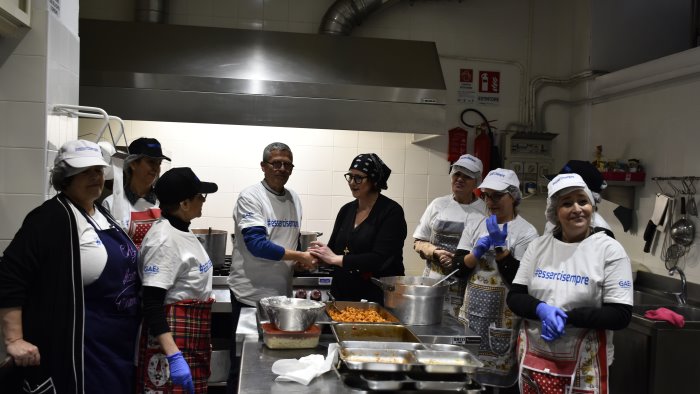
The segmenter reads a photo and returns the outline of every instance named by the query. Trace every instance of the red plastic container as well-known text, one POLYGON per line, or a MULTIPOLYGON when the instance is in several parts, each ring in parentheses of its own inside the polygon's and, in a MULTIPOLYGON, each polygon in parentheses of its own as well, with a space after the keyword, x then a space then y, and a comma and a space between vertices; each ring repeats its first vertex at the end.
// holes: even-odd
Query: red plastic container
POLYGON ((314 323, 308 330, 296 332, 282 331, 278 329, 271 323, 262 323, 263 341, 267 347, 273 349, 292 349, 315 348, 318 344, 321 331, 320 327, 314 323))
POLYGON ((608 181, 618 181, 637 182, 641 182, 645 180, 645 172, 608 172, 602 172, 603 178, 608 181))

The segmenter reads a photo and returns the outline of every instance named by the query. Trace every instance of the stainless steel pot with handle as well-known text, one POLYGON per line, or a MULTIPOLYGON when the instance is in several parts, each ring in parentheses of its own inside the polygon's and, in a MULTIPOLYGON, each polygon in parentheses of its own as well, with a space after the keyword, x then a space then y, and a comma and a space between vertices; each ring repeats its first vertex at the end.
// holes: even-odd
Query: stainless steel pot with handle
POLYGON ((307 250, 311 242, 316 241, 318 237, 323 235, 323 232, 311 231, 301 231, 299 236, 300 250, 305 251, 307 250))
POLYGON ((449 287, 455 280, 447 280, 433 287, 439 280, 420 276, 392 276, 394 277, 372 278, 373 282, 383 290, 384 298, 384 307, 388 309, 403 323, 409 325, 429 325, 441 323, 443 312, 443 302, 449 287))
POLYGON ((226 245, 228 235, 227 231, 209 228, 207 229, 192 229, 193 232, 203 246, 212 261, 214 268, 220 268, 224 266, 225 259, 226 245))

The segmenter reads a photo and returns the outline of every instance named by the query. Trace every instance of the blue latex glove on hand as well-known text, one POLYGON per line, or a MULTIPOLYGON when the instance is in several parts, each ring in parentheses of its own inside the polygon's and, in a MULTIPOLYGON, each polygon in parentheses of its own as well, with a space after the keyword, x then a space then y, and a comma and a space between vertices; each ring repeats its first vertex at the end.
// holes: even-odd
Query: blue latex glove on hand
POLYGON ((479 239, 471 252, 478 260, 491 248, 492 242, 489 236, 484 236, 479 239))
POLYGON ((502 230, 499 228, 496 215, 492 215, 486 219, 486 226, 493 245, 495 247, 501 247, 506 246, 507 231, 508 223, 505 223, 502 230))
POLYGON ((181 352, 178 352, 166 357, 169 363, 170 377, 173 384, 179 385, 190 394, 194 394, 194 386, 190 369, 181 352))
POLYGON ((542 302, 536 307, 536 313, 542 322, 543 330, 542 337, 546 340, 553 340, 564 334, 564 329, 567 317, 566 313, 561 309, 542 302), (544 330, 546 327, 547 331, 544 330))

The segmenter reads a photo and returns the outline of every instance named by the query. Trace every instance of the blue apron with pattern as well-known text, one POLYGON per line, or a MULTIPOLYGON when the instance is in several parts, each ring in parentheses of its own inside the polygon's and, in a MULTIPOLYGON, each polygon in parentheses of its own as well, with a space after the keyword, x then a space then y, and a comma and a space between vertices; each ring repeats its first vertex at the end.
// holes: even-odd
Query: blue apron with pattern
POLYGON ((107 229, 101 230, 88 215, 82 213, 94 228, 107 253, 107 262, 101 275, 97 280, 84 288, 85 312, 84 350, 85 380, 85 393, 112 393, 117 394, 133 392, 135 383, 135 359, 136 343, 140 321, 139 304, 139 294, 141 283, 137 269, 137 250, 134 244, 117 224, 108 219, 112 225, 107 229))

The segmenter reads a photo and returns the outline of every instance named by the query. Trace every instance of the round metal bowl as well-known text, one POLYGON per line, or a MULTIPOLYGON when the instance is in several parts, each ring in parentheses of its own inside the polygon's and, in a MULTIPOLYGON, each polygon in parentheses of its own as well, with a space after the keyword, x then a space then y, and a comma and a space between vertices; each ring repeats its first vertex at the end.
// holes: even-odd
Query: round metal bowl
POLYGON ((260 300, 260 304, 264 309, 270 320, 279 330, 286 331, 304 331, 310 328, 316 321, 318 317, 323 311, 325 307, 323 303, 307 299, 291 298, 283 296, 267 297, 260 300))

